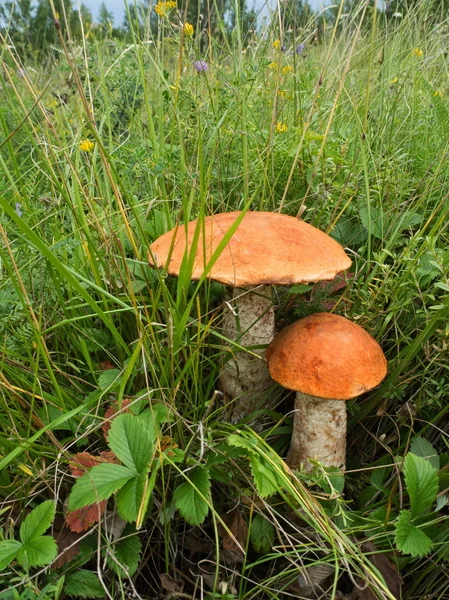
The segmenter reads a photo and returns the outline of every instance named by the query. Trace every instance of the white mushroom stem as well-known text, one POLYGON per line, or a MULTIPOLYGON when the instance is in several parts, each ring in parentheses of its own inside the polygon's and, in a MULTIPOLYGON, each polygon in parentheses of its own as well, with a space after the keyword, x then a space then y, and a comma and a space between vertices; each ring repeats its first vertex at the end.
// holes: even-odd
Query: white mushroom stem
POLYGON ((318 398, 297 392, 296 398, 292 440, 287 462, 291 468, 303 468, 307 471, 312 471, 313 465, 307 460, 310 458, 318 461, 325 466, 333 466, 341 469, 345 469, 347 419, 346 414, 346 401, 318 398))
POLYGON ((228 418, 235 422, 259 408, 263 407, 268 395, 267 391, 275 385, 270 376, 265 356, 266 346, 273 340, 275 329, 275 322, 272 298, 272 285, 241 289, 237 288, 232 291, 232 295, 225 303, 222 332, 225 337, 243 347, 248 348, 248 352, 238 351, 235 347, 229 346, 232 357, 226 363, 220 377, 223 392, 229 405, 228 418))

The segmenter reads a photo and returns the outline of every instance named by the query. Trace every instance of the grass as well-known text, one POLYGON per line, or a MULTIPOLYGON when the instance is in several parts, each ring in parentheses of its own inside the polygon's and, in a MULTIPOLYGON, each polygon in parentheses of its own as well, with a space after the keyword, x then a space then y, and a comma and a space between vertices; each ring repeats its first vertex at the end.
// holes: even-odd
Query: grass
MULTIPOLYGON (((439 452, 443 473, 447 458, 448 272, 448 77, 446 24, 433 21, 423 2, 400 20, 386 22, 381 13, 374 20, 363 4, 349 17, 323 30, 314 42, 314 24, 283 35, 284 53, 272 47, 281 26, 274 14, 271 25, 243 39, 238 29, 222 44, 197 33, 190 41, 167 19, 156 37, 134 35, 133 43, 92 39, 64 44, 58 39, 47 60, 22 63, 12 47, 2 44, 0 120, 0 238, 0 391, 1 497, 7 511, 2 533, 9 538, 13 523, 42 500, 56 498, 59 516, 73 483, 68 467, 73 453, 106 449, 101 429, 107 406, 129 399, 145 406, 158 402, 170 408, 175 418, 161 432, 188 455, 183 465, 166 464, 158 476, 148 520, 139 534, 144 549, 132 584, 141 597, 154 598, 161 588, 161 574, 182 582, 184 597, 199 598, 202 585, 208 598, 288 598, 299 594, 294 585, 303 564, 327 562, 335 566, 328 597, 350 592, 357 578, 370 582, 378 597, 393 598, 359 543, 369 541, 395 561, 403 579, 403 598, 449 598, 446 569, 447 513, 434 514, 434 547, 426 557, 415 558, 395 552, 394 532, 387 516, 376 522, 372 509, 388 506, 392 520, 406 504, 401 483, 401 460, 415 435, 426 437, 439 452), (332 300, 335 311, 359 323, 381 343, 389 362, 389 375, 377 390, 351 405, 345 496, 321 470, 312 483, 301 473, 292 474, 282 461, 290 442, 292 398, 286 395, 259 432, 225 423, 218 388, 218 370, 227 356, 219 333, 223 287, 206 280, 191 284, 188 267, 177 281, 148 267, 148 244, 178 223, 222 211, 243 209, 277 211, 300 216, 344 244, 353 261, 352 278, 336 296, 277 288, 276 305, 279 328, 332 300), (216 461, 209 514, 201 528, 190 525, 174 510, 172 497, 187 465, 211 467, 216 461), (272 524, 275 536, 267 552, 258 552, 223 519, 236 505, 248 525, 259 515, 272 524), (263 497, 247 458, 253 456, 271 473, 277 493, 263 497), (223 554, 223 521, 246 551, 223 554), (250 448, 246 458, 224 443, 236 431, 250 448), (387 472, 375 495, 369 496, 374 474, 384 467, 387 472), (191 65, 197 59, 208 61, 209 71, 198 74, 191 65), (80 151, 81 141, 93 140, 93 152, 80 151), (299 56, 293 49, 305 40, 305 52, 299 56)), ((45 586, 76 570, 76 562, 59 569, 27 575, 15 566, 4 574, 4 586, 30 587, 37 598, 45 586)), ((115 577, 98 552, 84 567, 102 576, 112 597, 126 598, 125 578, 115 577)), ((98 527, 88 541, 94 550, 111 543, 98 527)), ((441 496, 448 486, 440 476, 441 496)))

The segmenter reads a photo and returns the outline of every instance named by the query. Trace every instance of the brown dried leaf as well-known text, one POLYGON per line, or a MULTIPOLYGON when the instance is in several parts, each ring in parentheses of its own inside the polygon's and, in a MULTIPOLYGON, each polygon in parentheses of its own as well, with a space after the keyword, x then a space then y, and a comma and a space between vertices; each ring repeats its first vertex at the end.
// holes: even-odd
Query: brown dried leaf
POLYGON ((160 576, 162 587, 171 594, 183 593, 184 586, 184 582, 181 580, 175 580, 169 575, 163 572, 160 576))
POLYGON ((326 580, 335 572, 335 566, 326 563, 315 565, 311 565, 306 567, 302 567, 299 571, 297 582, 301 596, 309 598, 314 598, 320 595, 324 589, 326 580))
MULTIPOLYGON (((401 597, 402 579, 399 574, 396 566, 393 562, 389 560, 385 554, 378 553, 377 548, 370 542, 365 542, 362 546, 362 551, 366 553, 371 553, 367 557, 368 559, 382 575, 389 590, 395 598, 399 599, 401 597)), ((359 600, 377 600, 377 596, 369 589, 367 588, 363 590, 359 590, 359 600)), ((363 581, 359 579, 358 582, 363 587, 363 581)))
POLYGON ((218 531, 221 536, 224 550, 231 551, 243 556, 248 534, 248 527, 239 510, 240 509, 235 509, 229 513, 225 514, 222 518, 232 535, 230 535, 220 523, 218 527, 218 531))
POLYGON ((119 516, 116 510, 110 510, 106 511, 104 519, 104 527, 113 541, 121 540, 120 539, 127 524, 127 522, 119 516))
POLYGON ((163 435, 160 441, 161 452, 163 452, 169 448, 177 448, 178 444, 174 442, 172 438, 167 435, 163 435))
POLYGON ((242 496, 241 499, 242 504, 246 506, 252 506, 260 509, 264 509, 265 507, 264 501, 260 499, 255 498, 251 498, 247 496, 242 496))
POLYGON ((213 545, 210 541, 206 541, 202 540, 192 533, 189 533, 186 537, 184 541, 184 549, 189 550, 192 557, 195 554, 204 554, 209 555, 213 550, 213 545))
POLYGON ((58 555, 56 559, 52 564, 52 568, 60 568, 73 559, 79 552, 79 540, 81 537, 78 533, 72 532, 65 528, 56 533, 56 540, 58 548, 58 555))

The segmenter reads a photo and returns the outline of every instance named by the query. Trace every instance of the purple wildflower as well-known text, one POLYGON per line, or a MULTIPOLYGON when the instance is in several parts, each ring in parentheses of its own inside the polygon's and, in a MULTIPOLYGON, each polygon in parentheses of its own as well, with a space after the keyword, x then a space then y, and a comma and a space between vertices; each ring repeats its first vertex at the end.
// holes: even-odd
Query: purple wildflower
POLYGON ((300 43, 296 48, 296 54, 301 55, 302 55, 305 49, 305 45, 304 43, 300 43))
POLYGON ((22 210, 21 212, 22 205, 18 202, 16 202, 15 206, 15 210, 16 214, 20 217, 22 217, 22 210))
POLYGON ((19 68, 17 71, 17 73, 18 77, 23 78, 26 74, 26 69, 22 68, 19 68))
POLYGON ((203 73, 207 71, 208 71, 208 65, 206 61, 202 60, 198 60, 193 63, 193 66, 197 72, 198 73, 203 73))

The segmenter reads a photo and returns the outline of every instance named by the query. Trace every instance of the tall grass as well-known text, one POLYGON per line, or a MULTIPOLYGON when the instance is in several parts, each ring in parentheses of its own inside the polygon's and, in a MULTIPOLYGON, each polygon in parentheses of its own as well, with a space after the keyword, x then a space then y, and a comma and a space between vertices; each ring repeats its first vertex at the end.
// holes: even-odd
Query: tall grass
MULTIPOLYGON (((55 497, 62 503, 71 484, 65 472, 72 453, 102 446, 101 426, 106 405, 126 398, 163 401, 177 415, 167 434, 200 462, 205 449, 212 451, 236 428, 223 423, 217 375, 227 356, 220 332, 221 285, 206 281, 190 283, 189 263, 177 281, 148 267, 148 244, 173 226, 220 211, 251 209, 298 214, 342 243, 353 259, 352 277, 333 308, 363 326, 382 344, 389 362, 389 376, 373 394, 351 404, 346 500, 358 507, 358 492, 382 457, 402 455, 408 448, 411 434, 423 434, 442 452, 447 445, 448 283, 448 105, 447 22, 435 23, 423 2, 401 19, 387 21, 360 2, 359 10, 314 34, 314 22, 294 33, 283 30, 282 6, 267 26, 243 39, 238 29, 222 45, 197 30, 192 41, 181 33, 182 18, 165 19, 156 37, 135 31, 130 45, 112 39, 67 41, 65 25, 46 62, 21 61, 12 45, 2 44, 0 120, 0 261, 1 493, 5 504, 21 514, 31 501, 55 497), (198 74, 192 66, 195 59, 208 61, 208 72, 198 74), (79 149, 85 138, 95 143, 91 153, 79 149), (103 375, 113 365, 117 381, 103 375), (304 54, 294 52, 300 42, 305 42, 304 54), (272 47, 280 38, 285 51, 272 47)), ((347 590, 358 576, 372 584, 378 597, 393 597, 354 539, 362 531, 383 550, 392 549, 391 535, 380 529, 345 522, 342 498, 334 500, 336 520, 330 519, 306 484, 283 465, 291 429, 291 400, 287 395, 257 435, 241 424, 245 436, 258 441, 258 451, 277 473, 281 493, 275 502, 257 499, 248 463, 231 460, 228 482, 215 482, 212 517, 200 535, 211 546, 212 586, 217 598, 222 581, 241 598, 287 598, 303 561, 331 562, 337 566, 329 597, 335 597, 339 575, 345 572, 347 590), (277 539, 270 554, 229 567, 218 556, 217 520, 238 501, 250 520, 259 512, 275 525, 277 539)), ((158 482, 154 520, 148 524, 146 557, 135 583, 140 593, 153 598, 160 586, 158 574, 183 569, 182 549, 189 529, 181 519, 158 519, 170 509, 175 469, 158 482)), ((399 559, 406 598, 446 597, 444 558, 439 546, 426 560, 399 559)), ((309 294, 277 290, 279 327, 318 307, 309 294)), ((189 570, 193 591, 199 573, 189 570)))

